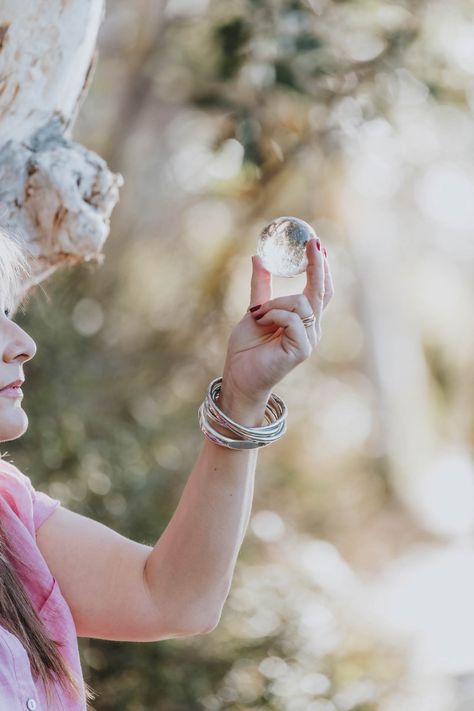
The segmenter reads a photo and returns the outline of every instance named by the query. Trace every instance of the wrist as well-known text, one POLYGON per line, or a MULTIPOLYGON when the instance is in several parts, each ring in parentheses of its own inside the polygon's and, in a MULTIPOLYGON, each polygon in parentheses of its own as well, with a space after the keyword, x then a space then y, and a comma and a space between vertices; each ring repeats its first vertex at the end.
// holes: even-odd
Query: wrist
POLYGON ((265 411, 269 395, 266 399, 250 400, 235 392, 230 385, 223 380, 217 403, 222 412, 237 423, 250 427, 257 427, 265 424, 265 411))

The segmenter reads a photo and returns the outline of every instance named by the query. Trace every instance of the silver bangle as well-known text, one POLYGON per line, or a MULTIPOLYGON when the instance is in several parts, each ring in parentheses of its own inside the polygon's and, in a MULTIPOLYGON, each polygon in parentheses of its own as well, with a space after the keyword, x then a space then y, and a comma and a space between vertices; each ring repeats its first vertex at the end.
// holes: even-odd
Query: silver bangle
POLYGON ((216 402, 221 390, 222 377, 217 377, 210 383, 207 395, 198 411, 198 416, 200 428, 207 437, 219 445, 238 450, 258 448, 266 446, 277 440, 286 432, 288 411, 284 401, 272 392, 265 407, 265 418, 269 424, 256 427, 247 427, 236 422, 222 412, 216 402), (234 439, 227 437, 214 429, 209 421, 220 424, 241 437, 241 439, 234 439))

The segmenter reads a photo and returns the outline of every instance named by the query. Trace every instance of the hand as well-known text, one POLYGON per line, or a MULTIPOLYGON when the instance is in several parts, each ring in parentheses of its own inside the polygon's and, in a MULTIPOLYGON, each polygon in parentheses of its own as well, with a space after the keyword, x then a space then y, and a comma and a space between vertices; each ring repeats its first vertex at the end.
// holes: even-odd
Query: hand
POLYGON ((313 238, 308 243, 306 249, 308 261, 306 285, 302 293, 272 299, 272 276, 257 255, 252 256, 252 269, 250 307, 261 303, 261 308, 253 313, 248 311, 231 333, 225 361, 221 391, 234 401, 238 400, 248 404, 265 404, 275 385, 297 365, 309 357, 321 338, 321 324, 322 312, 334 294, 333 284, 327 256, 316 248, 316 242, 313 238), (311 314, 315 315, 316 322, 311 327, 305 327, 301 319, 311 314), (263 318, 255 319, 263 313, 263 318))

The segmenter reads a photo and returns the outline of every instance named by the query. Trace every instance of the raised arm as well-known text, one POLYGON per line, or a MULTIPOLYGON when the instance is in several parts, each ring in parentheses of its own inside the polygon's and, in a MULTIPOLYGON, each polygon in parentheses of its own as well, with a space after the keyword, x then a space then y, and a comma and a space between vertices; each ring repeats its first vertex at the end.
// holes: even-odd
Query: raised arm
MULTIPOLYGON (((99 523, 60 507, 37 529, 38 544, 71 609, 79 636, 128 641, 150 641, 209 632, 218 624, 231 584, 237 558, 248 524, 253 496, 257 449, 245 450, 227 449, 205 438, 178 505, 168 525, 153 547, 133 542, 99 523)), ((307 283, 304 293, 271 299, 271 279, 258 258, 253 258, 251 305, 262 304, 261 310, 246 313, 231 334, 223 374, 220 408, 232 419, 247 426, 262 425, 267 400, 274 383, 309 356, 320 338, 322 312, 334 293, 327 259, 309 241, 307 283), (315 323, 307 328, 301 319, 315 314, 315 323)))

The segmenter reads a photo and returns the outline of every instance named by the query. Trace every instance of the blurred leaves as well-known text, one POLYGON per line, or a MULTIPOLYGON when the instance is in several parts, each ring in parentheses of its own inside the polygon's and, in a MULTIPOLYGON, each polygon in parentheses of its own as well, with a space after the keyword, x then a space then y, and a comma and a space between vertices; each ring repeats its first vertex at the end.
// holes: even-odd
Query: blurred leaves
POLYGON ((245 60, 245 51, 251 36, 250 25, 244 18, 236 18, 218 26, 215 30, 215 37, 217 42, 219 55, 218 70, 218 78, 222 80, 227 80, 232 78, 238 71, 240 67, 245 60))

